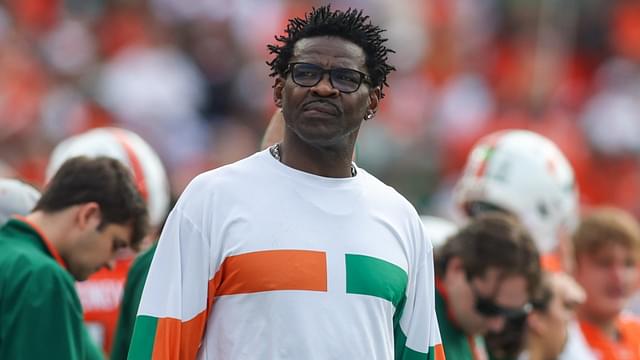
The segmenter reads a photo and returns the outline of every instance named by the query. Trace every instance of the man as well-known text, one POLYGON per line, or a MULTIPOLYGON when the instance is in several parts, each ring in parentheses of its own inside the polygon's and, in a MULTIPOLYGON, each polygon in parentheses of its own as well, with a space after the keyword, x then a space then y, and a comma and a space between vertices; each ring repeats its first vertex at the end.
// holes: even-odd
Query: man
POLYGON ((445 352, 448 359, 465 360, 487 359, 487 355, 482 336, 489 331, 500 332, 508 319, 521 318, 529 309, 529 300, 540 279, 541 272, 537 250, 528 232, 514 219, 509 216, 500 214, 484 214, 473 220, 446 241, 436 252, 436 309, 445 352))
MULTIPOLYGON (((57 145, 51 155, 47 169, 47 178, 51 178, 64 161, 76 156, 107 156, 118 160, 128 168, 133 175, 135 183, 147 206, 151 228, 141 247, 145 249, 157 240, 161 226, 168 212, 170 194, 168 177, 159 156, 148 143, 134 132, 122 128, 106 127, 93 129, 66 139, 57 145)), ((99 270, 85 281, 75 284, 83 308, 85 321, 92 337, 107 355, 111 352, 120 311, 133 314, 123 315, 130 319, 130 324, 123 320, 120 324, 122 335, 117 345, 113 345, 120 359, 126 359, 128 348, 128 339, 131 335, 138 303, 127 298, 123 299, 123 288, 136 253, 132 252, 122 254, 116 261, 114 268, 99 270), (120 306, 122 298, 125 305, 120 306)), ((144 283, 144 278, 139 275, 137 269, 127 282, 130 288, 137 281, 144 283)))
POLYGON ((0 359, 76 359, 99 358, 90 342, 82 321, 82 309, 74 287, 74 280, 81 281, 100 268, 111 266, 118 251, 129 246, 136 247, 146 232, 146 209, 127 169, 116 160, 105 158, 90 159, 79 156, 65 163, 51 180, 32 212, 25 217, 14 218, 0 229, 0 315, 0 359))
POLYGON ((166 221, 145 285, 129 356, 136 359, 373 359, 439 358, 439 336, 433 305, 432 247, 424 238, 419 216, 406 200, 350 161, 362 120, 374 117, 388 73, 393 69, 385 60, 390 50, 385 47, 381 29, 371 24, 359 10, 334 11, 324 6, 312 10, 304 19, 292 18, 279 45, 269 46, 275 57, 270 63, 275 79, 274 100, 281 109, 286 125, 283 142, 238 162, 197 176, 187 187, 166 221))
POLYGON ((589 346, 599 360, 616 360, 621 359, 636 360, 640 359, 640 319, 621 313, 637 286, 640 275, 638 267, 640 259, 640 226, 631 214, 617 208, 599 208, 594 210, 582 220, 573 238, 575 249, 576 266, 574 275, 579 284, 583 286, 587 295, 585 303, 577 309, 580 326, 589 346))
MULTIPOLYGON (((571 272, 572 263, 571 234, 575 228, 578 216, 578 193, 573 170, 566 158, 555 144, 543 136, 527 130, 505 130, 490 134, 479 140, 470 153, 462 176, 455 187, 455 197, 459 207, 465 216, 471 218, 486 212, 501 212, 513 215, 527 228, 541 254, 542 264, 546 270, 554 272, 571 272)), ((523 348, 525 337, 524 319, 513 319, 513 324, 507 324, 502 334, 492 332, 487 336, 488 344, 493 356, 503 360, 515 358, 523 348)), ((593 360, 592 356, 584 351, 584 340, 576 323, 572 322, 568 327, 569 337, 560 358, 566 360, 580 359, 593 360)))

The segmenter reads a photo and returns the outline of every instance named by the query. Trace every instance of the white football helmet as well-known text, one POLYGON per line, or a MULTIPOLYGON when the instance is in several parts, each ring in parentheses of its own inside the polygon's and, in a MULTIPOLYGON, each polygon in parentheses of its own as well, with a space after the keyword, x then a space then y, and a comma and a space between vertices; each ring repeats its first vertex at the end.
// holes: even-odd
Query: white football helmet
POLYGON ((548 139, 536 133, 525 130, 506 130, 491 134, 481 139, 473 148, 467 160, 463 175, 455 187, 454 192, 455 201, 466 216, 473 216, 476 211, 488 208, 497 208, 517 216, 530 231, 540 251, 544 254, 554 250, 558 244, 560 231, 573 231, 577 223, 578 211, 578 194, 572 167, 565 157, 555 144, 548 139))
POLYGON ((46 171, 47 182, 65 161, 76 156, 106 156, 114 158, 120 161, 128 167, 134 175, 136 183, 147 204, 149 215, 150 224, 155 227, 161 225, 168 211, 170 203, 170 193, 168 177, 161 161, 157 154, 148 143, 135 133, 126 129, 109 127, 93 129, 81 134, 73 136, 59 143, 52 152, 46 171))
POLYGON ((39 199, 41 194, 36 188, 20 180, 11 178, 0 178, 0 226, 4 225, 12 215, 20 215, 24 216, 31 212, 39 199))

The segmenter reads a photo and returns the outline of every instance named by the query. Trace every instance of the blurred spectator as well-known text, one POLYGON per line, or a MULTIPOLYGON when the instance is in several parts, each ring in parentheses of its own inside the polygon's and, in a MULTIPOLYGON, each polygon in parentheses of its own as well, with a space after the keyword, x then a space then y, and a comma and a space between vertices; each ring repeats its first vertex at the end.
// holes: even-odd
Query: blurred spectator
POLYGON ((3 315, 0 324, 0 359, 101 359, 102 355, 89 338, 82 320, 81 306, 72 280, 82 281, 102 267, 112 267, 118 251, 125 248, 138 246, 146 232, 147 214, 141 197, 127 169, 116 160, 105 158, 89 159, 85 157, 76 157, 64 163, 53 177, 32 211, 27 216, 11 219, 0 231, 0 271, 3 290, 0 296, 0 310, 3 315), (41 339, 39 346, 34 346, 33 338, 41 339))
MULTIPOLYGON (((557 146, 547 138, 531 131, 519 130, 505 130, 489 134, 478 142, 471 151, 463 174, 457 184, 454 192, 457 204, 463 216, 470 218, 489 212, 500 212, 513 215, 527 228, 541 254, 542 266, 552 272, 570 271, 572 267, 572 253, 570 237, 575 227, 578 216, 578 191, 571 165, 557 146)), ((508 359, 518 357, 526 343, 526 318, 510 319, 503 330, 489 333, 486 338, 489 349, 495 358, 508 359)), ((582 351, 583 338, 573 322, 561 330, 569 333, 560 359, 591 359, 582 351)), ((557 297, 566 295, 558 292, 557 297)), ((565 282, 570 283, 570 276, 565 282)))
POLYGON ((614 208, 597 208, 588 213, 582 220, 573 238, 574 242, 576 262, 575 277, 584 288, 587 296, 586 301, 578 310, 581 329, 591 349, 599 359, 611 360, 622 359, 640 359, 640 319, 623 313, 623 310, 633 293, 637 291, 640 278, 640 224, 627 212, 614 208))
POLYGON ((448 239, 435 253, 436 285, 436 310, 446 357, 453 359, 485 359, 489 356, 482 337, 490 331, 501 332, 510 319, 525 319, 530 307, 529 301, 540 280, 541 272, 538 252, 532 239, 524 227, 513 218, 507 215, 495 213, 479 216, 448 239))
MULTIPOLYGON (((47 169, 47 179, 51 178, 63 163, 74 156, 86 156, 90 157, 107 156, 118 160, 130 170, 134 177, 135 183, 145 201, 149 216, 151 230, 141 246, 144 250, 154 243, 169 209, 169 189, 168 178, 163 165, 156 153, 146 141, 132 131, 118 128, 97 128, 71 137, 58 144, 53 151, 47 169)), ((133 252, 126 252, 119 255, 113 268, 99 270, 87 280, 76 284, 77 291, 83 308, 85 321, 93 338, 103 349, 107 355, 111 352, 126 277, 135 255, 133 252)))

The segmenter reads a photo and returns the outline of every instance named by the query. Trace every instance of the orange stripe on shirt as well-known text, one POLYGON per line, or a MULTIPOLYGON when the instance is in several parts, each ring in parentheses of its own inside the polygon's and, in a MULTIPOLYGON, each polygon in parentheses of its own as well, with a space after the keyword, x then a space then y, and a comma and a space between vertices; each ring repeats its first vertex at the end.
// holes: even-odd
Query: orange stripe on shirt
POLYGON ((271 250, 254 252, 227 257, 220 268, 221 280, 220 287, 216 290, 216 295, 227 295, 251 293, 267 291, 288 290, 327 291, 326 253, 317 251, 297 250, 271 250))
POLYGON ((152 359, 157 360, 182 359, 195 359, 204 332, 204 328, 206 320, 204 311, 189 321, 183 322, 177 319, 167 318, 159 319, 157 327, 152 359))
POLYGON ((170 318, 160 318, 157 325, 154 344, 152 359, 157 360, 182 359, 195 359, 201 343, 205 330, 207 320, 213 308, 216 290, 219 287, 221 279, 221 271, 218 271, 212 279, 208 283, 207 308, 190 320, 184 322, 178 319, 170 318))
POLYGON ((446 358, 443 345, 442 344, 438 344, 434 346, 435 354, 434 360, 446 360, 446 358))
POLYGON ((157 325, 152 358, 156 360, 181 359, 193 359, 197 355, 205 330, 207 320, 213 308, 216 296, 250 293, 265 291, 286 290, 327 291, 326 253, 322 252, 299 250, 274 250, 249 253, 227 257, 218 271, 208 284, 207 308, 188 321, 171 318, 160 318, 157 325))

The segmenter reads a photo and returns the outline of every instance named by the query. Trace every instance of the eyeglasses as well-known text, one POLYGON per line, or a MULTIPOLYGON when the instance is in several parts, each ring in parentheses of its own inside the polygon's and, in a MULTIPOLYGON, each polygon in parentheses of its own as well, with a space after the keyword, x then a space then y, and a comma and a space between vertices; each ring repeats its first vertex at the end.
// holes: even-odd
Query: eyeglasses
POLYGON ((526 316, 531 311, 532 307, 529 302, 521 307, 505 307, 497 304, 490 298, 479 295, 477 291, 471 286, 473 292, 476 300, 475 305, 475 310, 480 314, 486 317, 504 317, 508 319, 514 319, 526 316))
POLYGON ((290 71, 293 82, 298 85, 304 87, 312 87, 318 84, 323 78, 325 73, 328 73, 332 87, 343 93, 352 93, 358 90, 363 81, 370 83, 370 77, 362 72, 353 69, 343 68, 324 69, 318 65, 300 62, 289 63, 288 73, 290 71))

